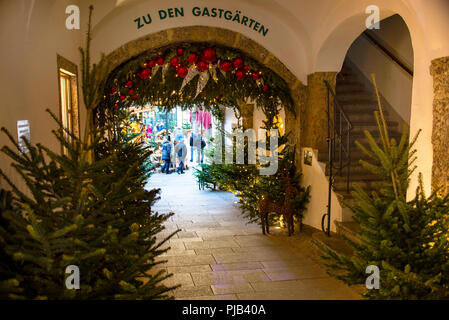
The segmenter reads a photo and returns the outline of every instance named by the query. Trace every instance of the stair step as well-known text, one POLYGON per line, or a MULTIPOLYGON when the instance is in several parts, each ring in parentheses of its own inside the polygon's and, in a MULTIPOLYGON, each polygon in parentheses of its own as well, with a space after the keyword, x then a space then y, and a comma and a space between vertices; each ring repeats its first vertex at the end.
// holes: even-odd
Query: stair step
MULTIPOLYGON (((351 163, 350 170, 350 175, 351 177, 355 176, 359 176, 367 174, 370 174, 370 172, 359 164, 358 162, 353 162, 355 163, 351 163)), ((325 172, 326 176, 329 176, 329 167, 327 163, 326 166, 325 172)), ((346 173, 346 169, 347 168, 343 169, 342 175, 345 177, 346 173)), ((334 169, 333 172, 335 176, 335 169, 334 169)))
POLYGON ((366 112, 353 112, 344 110, 344 111, 351 123, 358 122, 375 122, 376 120, 374 113, 366 112))
MULTIPOLYGON (((357 141, 369 149, 369 143, 365 133, 367 131, 380 146, 381 140, 375 116, 375 111, 378 111, 378 103, 373 88, 364 84, 351 64, 345 63, 342 67, 341 72, 337 75, 336 92, 338 104, 344 111, 353 126, 352 130, 349 134, 350 168, 350 187, 348 193, 346 175, 347 171, 344 169, 340 176, 334 177, 333 190, 336 194, 343 208, 341 219, 345 222, 335 222, 337 227, 337 234, 346 236, 352 240, 357 239, 353 236, 356 235, 358 226, 355 222, 351 222, 353 213, 349 208, 355 205, 356 201, 350 192, 356 183, 363 188, 365 192, 370 193, 378 190, 385 181, 364 168, 360 163, 361 159, 371 162, 375 161, 359 149, 356 144, 357 141)), ((397 121, 392 121, 391 114, 388 110, 384 110, 384 114, 386 118, 390 138, 394 138, 398 143, 402 136, 402 129, 397 121)), ((318 156, 320 160, 326 163, 325 170, 325 175, 329 175, 328 150, 321 150, 318 156)), ((339 156, 337 152, 334 160, 337 165, 339 160, 339 156)), ((347 157, 343 152, 342 157, 347 157)), ((344 135, 343 139, 348 138, 344 135)))
POLYGON ((356 205, 357 204, 355 199, 351 196, 343 197, 341 201, 340 199, 340 203, 341 203, 343 207, 352 207, 356 205))
POLYGON ((358 78, 355 76, 342 75, 341 77, 340 74, 337 78, 337 86, 335 87, 343 86, 354 85, 361 85, 361 84, 358 78))
MULTIPOLYGON (((355 181, 357 182, 350 181, 350 190, 352 190, 352 187, 355 182, 357 184, 364 189, 369 190, 375 190, 379 188, 379 186, 383 185, 385 181, 377 180, 366 180, 362 181, 355 181)), ((345 191, 347 190, 347 186, 346 181, 334 181, 333 185, 334 191, 345 191)))
MULTIPOLYGON (((353 164, 359 164, 359 160, 363 159, 364 160, 371 160, 371 158, 366 154, 360 150, 355 148, 352 148, 350 152, 350 157, 352 165, 353 164)), ((321 160, 319 161, 328 162, 328 153, 323 151, 318 151, 320 152, 318 158, 321 160)), ((334 160, 335 164, 336 163, 340 160, 339 158, 339 154, 336 154, 334 160)), ((345 158, 345 154, 343 154, 343 161, 345 158)))
MULTIPOLYGON (((353 161, 355 162, 351 162, 350 169, 350 176, 352 180, 353 176, 356 179, 363 179, 363 177, 371 177, 372 173, 364 167, 361 165, 359 161, 353 161)), ((325 172, 326 176, 330 175, 329 174, 329 167, 328 163, 326 163, 325 172)), ((344 168, 342 173, 342 177, 346 177, 346 168, 344 168)), ((333 172, 335 176, 335 174, 336 170, 334 168, 333 172)))
MULTIPOLYGON (((370 132, 374 132, 379 130, 377 124, 375 123, 363 122, 365 123, 352 123, 353 127, 351 131, 351 133, 355 133, 362 132, 362 133, 366 130, 370 132)), ((394 130, 398 129, 399 125, 397 122, 393 121, 389 121, 388 120, 387 125, 390 130, 394 130)))
POLYGON ((338 101, 338 102, 345 112, 349 112, 347 113, 354 112, 362 112, 374 114, 375 111, 378 111, 378 107, 377 102, 374 102, 370 100, 366 100, 362 101, 358 100, 360 101, 338 101))
MULTIPOLYGON (((351 141, 353 141, 357 140, 362 143, 364 141, 368 141, 366 136, 364 132, 362 131, 351 131, 351 141)), ((390 139, 393 138, 397 139, 398 142, 402 135, 402 133, 398 130, 390 130, 392 129, 388 130, 388 131, 390 139)), ((369 131, 371 135, 376 141, 380 141, 380 134, 377 127, 375 131, 369 131)))
POLYGON ((325 247, 337 252, 337 253, 342 254, 349 256, 353 256, 353 248, 345 241, 343 237, 335 233, 331 233, 331 235, 329 238, 323 231, 319 231, 312 234, 312 238, 315 243, 319 246, 325 247))
POLYGON ((361 231, 360 225, 356 222, 352 221, 348 221, 344 222, 335 221, 336 226, 337 230, 337 234, 343 238, 346 237, 350 240, 357 243, 361 243, 360 242, 358 235, 361 231))
MULTIPOLYGON (((375 126, 378 130, 377 123, 375 120, 365 121, 359 121, 355 120, 357 121, 352 121, 352 123, 354 127, 369 126, 375 126)), ((391 129, 393 127, 398 126, 398 122, 396 121, 388 120, 386 121, 387 127, 391 129)))
POLYGON ((339 102, 343 102, 357 100, 366 100, 368 101, 377 103, 377 101, 374 94, 366 91, 362 90, 357 93, 350 93, 341 94, 336 97, 339 102))
POLYGON ((354 84, 350 85, 348 85, 340 86, 336 88, 336 93, 338 97, 345 95, 358 95, 362 96, 362 95, 366 96, 366 95, 370 96, 369 92, 366 91, 363 86, 358 86, 354 84))
MULTIPOLYGON (((350 172, 350 182, 371 181, 383 181, 383 179, 378 176, 371 173, 365 169, 365 172, 361 172, 355 173, 351 171, 350 172)), ((334 181, 345 182, 346 184, 346 175, 341 176, 337 175, 336 177, 334 174, 334 181)))
POLYGON ((348 91, 346 90, 353 88, 351 89, 364 90, 365 92, 365 86, 359 82, 349 83, 349 84, 342 82, 339 81, 337 85, 336 86, 336 92, 338 93, 342 91, 348 91))
POLYGON ((338 84, 351 83, 356 83, 354 82, 360 83, 359 77, 353 73, 349 71, 344 71, 339 73, 338 72, 337 78, 338 84))

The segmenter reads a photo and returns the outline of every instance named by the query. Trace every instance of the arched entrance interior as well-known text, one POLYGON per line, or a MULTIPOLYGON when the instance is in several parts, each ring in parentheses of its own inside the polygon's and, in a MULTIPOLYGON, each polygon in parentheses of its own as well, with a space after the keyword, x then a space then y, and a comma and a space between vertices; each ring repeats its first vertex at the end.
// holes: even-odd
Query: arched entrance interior
POLYGON ((208 110, 219 119, 223 118, 223 106, 235 108, 242 119, 243 129, 253 129, 252 120, 255 106, 263 111, 266 118, 262 128, 269 130, 277 128, 278 122, 277 117, 282 106, 294 115, 293 103, 289 93, 289 89, 284 80, 271 70, 265 67, 238 50, 211 43, 192 43, 182 42, 169 45, 164 47, 146 51, 118 66, 110 75, 106 85, 107 89, 105 101, 97 111, 98 125, 103 126, 108 119, 115 119, 117 109, 149 105, 157 106, 161 110, 167 112, 176 107, 183 109, 199 108, 208 110))
MULTIPOLYGON (((399 142, 404 132, 404 126, 409 127, 410 121, 413 81, 413 68, 414 56, 412 42, 408 28, 403 19, 398 15, 394 15, 381 21, 381 29, 368 29, 356 38, 349 48, 345 57, 341 71, 336 75, 335 90, 334 120, 332 120, 336 130, 333 161, 334 175, 333 189, 345 205, 355 203, 351 192, 354 183, 363 187, 368 193, 378 190, 383 178, 374 175, 361 164, 360 160, 372 161, 369 156, 360 150, 356 143, 357 141, 366 147, 369 143, 364 131, 369 132, 377 143, 381 145, 381 139, 374 113, 378 109, 375 91, 371 77, 374 73, 390 137, 399 142), (346 133, 345 129, 346 123, 350 124, 351 130, 346 133)), ((342 221, 351 221, 352 211, 343 208, 342 221)), ((321 154, 325 159, 326 151, 321 154)))
POLYGON ((193 43, 184 42, 146 51, 123 63, 111 72, 107 85, 108 90, 104 104, 103 112, 111 105, 116 109, 136 105, 153 104, 168 109, 178 106, 188 108, 196 105, 203 104, 212 111, 217 111, 220 104, 238 108, 244 116, 246 112, 245 107, 249 101, 261 108, 269 119, 273 119, 278 113, 281 106, 294 113, 294 107, 289 88, 283 79, 274 72, 238 50, 211 43, 193 43))
MULTIPOLYGON (((149 48, 115 66, 110 72, 106 87, 105 98, 96 111, 97 125, 102 126, 108 121, 117 119, 116 115, 123 109, 151 104, 167 111, 177 106, 186 109, 201 105, 218 117, 222 116, 220 106, 234 107, 242 117, 243 129, 251 129, 251 121, 244 121, 252 117, 255 108, 262 110, 265 117, 263 129, 276 129, 281 125, 284 132, 284 123, 279 118, 279 112, 282 107, 290 117, 290 121, 295 120, 295 100, 291 94, 291 85, 270 68, 274 59, 268 58, 268 66, 258 61, 238 48, 230 47, 214 42, 176 41, 161 47, 149 48)), ((284 159, 285 167, 295 159, 290 157, 284 159)), ((291 174, 300 186, 296 171, 291 174)), ((300 82, 296 80, 292 86, 300 87, 300 82)), ((293 166, 289 166, 285 174, 289 174, 293 166)), ((189 28, 192 32, 197 33, 197 28, 189 28)), ((251 214, 257 214, 257 210, 252 210, 251 214)), ((115 59, 114 52, 109 58, 115 59)), ((282 142, 287 138, 284 134, 282 142)), ((252 203, 253 208, 258 203, 252 203)), ((125 52, 121 48, 118 52, 125 52)), ((277 153, 270 155, 277 157, 277 153)))
POLYGON ((300 159, 300 114, 299 110, 304 110, 306 101, 306 88, 302 82, 273 54, 257 42, 237 32, 222 28, 205 26, 189 26, 169 29, 164 30, 144 36, 129 42, 118 48, 106 56, 107 73, 111 73, 125 62, 131 60, 144 52, 149 51, 157 52, 159 48, 175 47, 174 44, 187 43, 209 43, 229 48, 236 49, 256 62, 265 68, 272 70, 285 82, 292 104, 292 108, 285 108, 285 117, 284 122, 285 132, 289 133, 289 142, 297 147, 297 159, 300 159), (289 112, 294 109, 297 112, 289 112))

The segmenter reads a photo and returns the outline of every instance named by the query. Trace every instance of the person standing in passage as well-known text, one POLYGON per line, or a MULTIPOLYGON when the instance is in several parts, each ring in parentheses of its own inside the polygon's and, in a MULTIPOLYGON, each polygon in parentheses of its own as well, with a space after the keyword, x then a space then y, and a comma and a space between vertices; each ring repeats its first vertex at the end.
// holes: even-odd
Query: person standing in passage
POLYGON ((190 153, 191 157, 190 161, 193 162, 194 150, 194 135, 195 135, 192 129, 189 141, 190 149, 191 150, 190 153))
MULTIPOLYGON (((192 150, 196 151, 197 155, 197 163, 203 163, 203 155, 202 150, 203 144, 200 133, 197 130, 193 135, 192 133, 193 140, 192 138, 193 146, 192 150)), ((193 154, 191 158, 192 163, 193 161, 193 154)))
POLYGON ((162 155, 161 157, 163 161, 164 159, 164 164, 161 170, 161 171, 163 174, 165 170, 166 175, 170 173, 170 166, 171 148, 170 139, 169 137, 165 139, 165 140, 162 147, 162 155))
POLYGON ((176 171, 179 174, 184 174, 184 162, 187 155, 187 148, 184 142, 184 139, 180 139, 176 145, 175 148, 175 153, 179 160, 179 166, 176 171))

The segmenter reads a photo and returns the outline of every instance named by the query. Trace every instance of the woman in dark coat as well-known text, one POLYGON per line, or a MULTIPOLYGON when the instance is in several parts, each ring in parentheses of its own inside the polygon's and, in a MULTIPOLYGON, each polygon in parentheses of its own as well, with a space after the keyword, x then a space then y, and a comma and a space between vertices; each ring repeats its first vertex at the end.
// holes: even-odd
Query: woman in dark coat
POLYGON ((161 171, 163 173, 169 174, 170 172, 169 168, 170 166, 171 149, 171 145, 169 139, 166 139, 163 144, 162 149, 162 155, 161 159, 165 161, 161 171))

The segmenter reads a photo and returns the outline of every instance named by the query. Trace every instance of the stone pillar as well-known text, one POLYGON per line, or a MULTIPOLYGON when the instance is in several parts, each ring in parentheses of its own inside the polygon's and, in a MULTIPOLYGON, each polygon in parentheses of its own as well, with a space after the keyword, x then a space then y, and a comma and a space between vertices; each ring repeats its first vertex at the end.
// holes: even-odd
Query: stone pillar
POLYGON ((445 194, 449 192, 449 56, 432 60, 431 71, 434 81, 433 121, 432 137, 433 151, 432 185, 432 189, 441 188, 440 194, 445 194))
POLYGON ((238 103, 242 119, 242 123, 244 131, 245 130, 254 128, 253 127, 253 122, 254 108, 254 104, 246 104, 248 103, 242 101, 238 101, 238 103))
POLYGON ((328 96, 327 88, 324 82, 327 79, 335 93, 336 81, 337 72, 317 72, 308 76, 308 97, 306 106, 302 116, 301 124, 302 130, 302 146, 320 150, 327 150, 327 143, 326 141, 328 133, 328 122, 327 118, 328 96))
POLYGON ((303 85, 298 83, 297 88, 292 88, 291 93, 294 104, 295 114, 285 108, 285 133, 288 134, 288 145, 295 145, 295 164, 298 170, 300 170, 301 166, 302 157, 301 152, 301 148, 303 144, 301 132, 301 121, 303 114, 307 101, 307 88, 303 85))

